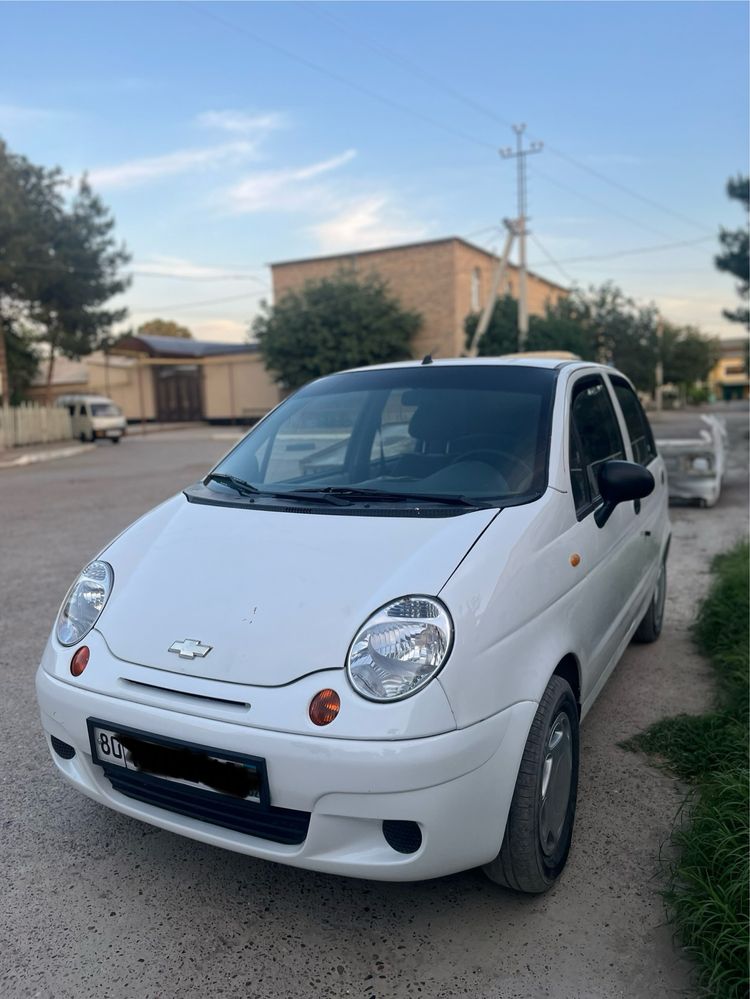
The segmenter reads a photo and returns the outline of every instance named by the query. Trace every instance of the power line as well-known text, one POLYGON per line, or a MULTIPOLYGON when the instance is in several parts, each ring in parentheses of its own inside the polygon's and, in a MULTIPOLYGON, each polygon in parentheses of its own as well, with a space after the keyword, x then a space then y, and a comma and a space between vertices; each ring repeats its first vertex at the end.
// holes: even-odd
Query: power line
POLYGON ((650 233, 666 239, 670 236, 663 231, 658 229, 631 216, 607 205, 597 199, 562 182, 535 167, 531 167, 533 175, 581 199, 586 201, 608 214, 617 217, 650 233))
POLYGON ((220 15, 193 0, 189 0, 189 6, 205 16, 214 20, 235 32, 242 33, 256 42, 266 46, 303 65, 317 72, 349 87, 402 113, 416 117, 432 126, 483 148, 496 150, 493 144, 448 125, 373 90, 365 86, 259 35, 243 26, 220 15))
POLYGON ((554 266, 563 277, 569 284, 575 284, 576 280, 566 271, 556 259, 551 256, 534 233, 530 231, 529 235, 537 247, 544 255, 552 266, 554 266))
POLYGON ((698 228, 704 232, 708 231, 705 225, 647 196, 643 195, 624 184, 609 177, 601 172, 570 155, 552 146, 548 146, 549 151, 560 158, 615 188, 651 207, 661 211, 683 222, 698 228))
POLYGON ((180 310, 184 311, 196 307, 221 304, 253 298, 257 298, 265 292, 257 291, 240 295, 183 303, 174 303, 166 305, 150 305, 139 307, 133 307, 142 311, 146 309, 153 312, 159 311, 180 310))
POLYGON ((357 40, 377 53, 387 58, 395 64, 401 66, 450 96, 479 112, 488 116, 497 122, 508 127, 512 127, 512 123, 474 99, 456 89, 440 78, 432 75, 401 55, 372 40, 369 36, 349 26, 316 4, 298 2, 297 6, 316 16, 327 20, 335 25, 344 33, 357 40))
POLYGON ((148 271, 134 270, 127 272, 132 276, 142 278, 149 278, 167 280, 181 280, 199 283, 203 282, 216 283, 235 281, 252 281, 262 285, 263 288, 269 289, 269 285, 256 276, 241 274, 205 275, 173 274, 148 271))
POLYGON ((604 260, 616 259, 621 257, 666 251, 667 250, 688 247, 714 240, 715 236, 705 236, 693 239, 661 244, 638 247, 615 251, 609 253, 575 257, 562 258, 558 263, 579 263, 604 260))
MULTIPOLYGON (((303 6, 306 11, 327 20, 337 26, 343 32, 386 58, 408 70, 441 91, 494 121, 505 126, 512 127, 512 123, 494 110, 429 73, 414 63, 399 54, 377 42, 361 31, 354 29, 315 4, 297 2, 297 6, 303 6)), ((638 200, 683 222, 707 232, 705 225, 670 207, 637 191, 555 147, 546 145, 550 152, 579 169, 595 177, 614 188, 638 200)))

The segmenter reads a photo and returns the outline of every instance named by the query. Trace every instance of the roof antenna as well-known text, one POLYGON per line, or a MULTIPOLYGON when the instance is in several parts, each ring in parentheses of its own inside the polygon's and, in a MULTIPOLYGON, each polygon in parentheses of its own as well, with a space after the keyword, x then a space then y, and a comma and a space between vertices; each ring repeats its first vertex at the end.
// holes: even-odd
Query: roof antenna
POLYGON ((429 365, 433 363, 433 359, 431 354, 429 353, 424 356, 424 357, 421 363, 421 365, 429 365))

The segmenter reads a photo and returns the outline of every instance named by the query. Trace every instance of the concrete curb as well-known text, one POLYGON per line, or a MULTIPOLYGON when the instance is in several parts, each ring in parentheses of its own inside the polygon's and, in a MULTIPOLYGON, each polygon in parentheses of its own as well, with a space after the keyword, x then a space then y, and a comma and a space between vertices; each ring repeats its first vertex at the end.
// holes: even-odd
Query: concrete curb
POLYGON ((0 469, 25 466, 30 464, 75 456, 75 455, 82 454, 95 448, 95 444, 78 445, 46 451, 35 452, 23 454, 16 458, 10 461, 0 461, 0 469))

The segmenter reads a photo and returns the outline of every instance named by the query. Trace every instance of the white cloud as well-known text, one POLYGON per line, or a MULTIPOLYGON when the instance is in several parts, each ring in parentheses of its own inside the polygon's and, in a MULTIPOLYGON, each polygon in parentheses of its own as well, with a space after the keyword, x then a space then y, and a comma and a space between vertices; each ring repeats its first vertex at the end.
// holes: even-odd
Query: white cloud
POLYGON ((56 110, 5 103, 0 103, 0 127, 11 127, 17 125, 32 124, 51 121, 69 116, 68 112, 56 110))
POLYGON ((215 146, 182 150, 158 156, 135 159, 113 166, 94 169, 89 174, 90 182, 97 188, 122 188, 198 170, 209 169, 251 157, 255 152, 255 143, 246 141, 239 141, 215 146))
POLYGON ((243 321, 224 318, 218 318, 195 321, 185 317, 185 324, 189 326, 196 339, 223 342, 245 342, 248 334, 248 321, 243 321))
POLYGON ((148 260, 134 262, 132 269, 137 276, 148 276, 218 282, 240 280, 267 283, 261 273, 254 274, 250 272, 197 264, 183 258, 167 256, 155 256, 148 260))
POLYGON ((240 110, 211 110, 203 112, 196 117, 197 124, 204 127, 219 129, 233 134, 250 135, 266 134, 284 127, 286 123, 285 116, 280 113, 274 112, 259 114, 251 114, 240 110))
POLYGON ((374 195, 351 203, 342 211, 327 221, 311 226, 311 231, 323 252, 332 253, 349 250, 359 250, 425 238, 430 228, 422 223, 406 219, 401 212, 393 207, 388 197, 384 195, 374 195))
POLYGON ((248 175, 225 193, 225 200, 231 212, 239 214, 273 210, 290 211, 319 204, 321 196, 326 196, 317 188, 306 183, 347 164, 356 156, 356 151, 350 149, 337 156, 302 167, 260 171, 248 175))

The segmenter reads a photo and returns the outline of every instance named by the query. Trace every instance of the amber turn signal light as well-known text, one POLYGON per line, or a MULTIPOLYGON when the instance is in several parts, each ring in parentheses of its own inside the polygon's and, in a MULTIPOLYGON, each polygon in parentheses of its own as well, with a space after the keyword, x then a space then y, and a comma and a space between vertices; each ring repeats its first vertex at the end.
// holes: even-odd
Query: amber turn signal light
POLYGON ((90 652, 88 647, 82 645, 74 654, 71 660, 70 667, 71 674, 75 677, 79 677, 85 670, 89 662, 90 652))
POLYGON ((338 715, 340 708, 340 698, 336 691, 330 688, 325 688, 317 693, 310 702, 309 711, 309 717, 314 724, 320 726, 324 726, 332 722, 338 715))

